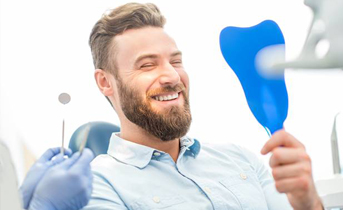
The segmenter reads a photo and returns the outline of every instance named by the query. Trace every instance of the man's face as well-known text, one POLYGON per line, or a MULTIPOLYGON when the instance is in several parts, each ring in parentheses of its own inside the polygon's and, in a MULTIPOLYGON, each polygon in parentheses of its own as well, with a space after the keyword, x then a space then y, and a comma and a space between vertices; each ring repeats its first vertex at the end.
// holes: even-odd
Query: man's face
POLYGON ((191 118, 188 95, 189 91, 189 85, 188 76, 183 68, 181 52, 178 49, 174 41, 166 34, 162 28, 151 27, 147 27, 142 29, 132 29, 125 32, 121 35, 115 37, 116 51, 115 59, 119 77, 117 81, 117 85, 118 95, 120 99, 120 107, 125 115, 129 120, 142 128, 149 133, 160 139, 167 141, 184 136, 187 132, 191 122, 191 118))

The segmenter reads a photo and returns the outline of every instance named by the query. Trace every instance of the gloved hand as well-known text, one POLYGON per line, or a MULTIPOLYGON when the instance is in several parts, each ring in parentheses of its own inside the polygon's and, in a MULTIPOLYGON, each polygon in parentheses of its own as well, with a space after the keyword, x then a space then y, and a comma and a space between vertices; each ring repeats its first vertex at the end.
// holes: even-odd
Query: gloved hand
MULTIPOLYGON (((24 209, 27 209, 31 200, 33 193, 34 192, 37 185, 44 175, 48 169, 49 169, 55 165, 63 161, 64 159, 63 155, 60 154, 60 147, 56 147, 58 148, 52 148, 46 151, 30 169, 27 175, 24 180, 23 184, 21 185, 20 190, 22 196, 24 209)), ((65 155, 70 156, 73 152, 69 149, 65 149, 65 155)))
POLYGON ((85 148, 81 156, 79 152, 74 154, 68 159, 56 165, 47 171, 42 179, 37 186, 29 206, 29 210, 79 210, 87 204, 90 198, 92 190, 92 181, 93 179, 90 164, 94 156, 91 150, 85 148))

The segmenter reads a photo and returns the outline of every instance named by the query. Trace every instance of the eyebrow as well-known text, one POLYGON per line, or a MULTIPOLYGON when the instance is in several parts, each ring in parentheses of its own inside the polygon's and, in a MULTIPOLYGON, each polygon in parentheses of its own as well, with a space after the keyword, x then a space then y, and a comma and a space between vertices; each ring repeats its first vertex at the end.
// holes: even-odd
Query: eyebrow
POLYGON ((182 56, 182 52, 181 51, 177 51, 173 53, 172 52, 171 57, 174 57, 179 55, 182 56))
POLYGON ((155 54, 142 54, 144 55, 140 55, 136 60, 135 58, 135 65, 136 65, 142 60, 147 58, 156 59, 158 56, 155 54))
MULTIPOLYGON (((159 57, 157 54, 142 54, 144 55, 140 55, 136 60, 135 58, 135 65, 136 65, 142 60, 148 58, 155 59, 159 57)), ((181 51, 178 51, 174 52, 169 56, 174 57, 180 55, 182 55, 182 52, 181 51)))

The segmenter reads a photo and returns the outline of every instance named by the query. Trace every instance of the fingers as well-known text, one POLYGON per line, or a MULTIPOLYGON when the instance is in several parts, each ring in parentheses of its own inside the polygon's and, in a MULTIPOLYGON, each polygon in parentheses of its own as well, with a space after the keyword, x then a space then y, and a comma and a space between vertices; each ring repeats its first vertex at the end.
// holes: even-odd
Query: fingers
MULTIPOLYGON (((58 147, 54 147, 56 148, 51 148, 46 151, 39 159, 40 160, 36 161, 42 163, 50 161, 53 157, 59 154, 60 154, 60 149, 62 148, 58 147)), ((67 149, 65 149, 65 155, 69 156, 73 153, 72 152, 69 148, 67 149)))
POLYGON ((86 148, 83 151, 83 152, 79 161, 82 163, 88 164, 94 159, 94 155, 92 151, 90 149, 86 148))
POLYGON ((82 154, 75 164, 71 167, 71 170, 83 170, 89 167, 91 161, 93 160, 94 156, 93 152, 90 149, 86 148, 85 148, 82 153, 82 154))
POLYGON ((290 193, 295 192, 302 193, 300 192, 306 193, 309 189, 311 185, 311 180, 304 176, 299 176, 301 177, 295 177, 287 179, 283 179, 275 182, 276 189, 281 193, 290 193))
POLYGON ((86 148, 85 148, 82 153, 82 154, 79 159, 78 162, 78 164, 83 165, 87 165, 93 160, 94 156, 93 152, 90 149, 86 148))
POLYGON ((298 163, 289 165, 285 165, 273 168, 272 173, 273 176, 275 181, 277 181, 288 178, 292 178, 303 175, 311 176, 312 169, 310 164, 309 164, 305 162, 302 162, 298 163))
POLYGON ((77 152, 73 154, 70 158, 65 160, 56 166, 62 168, 66 170, 67 170, 77 161, 80 156, 80 154, 81 153, 77 152))
POLYGON ((273 168, 280 165, 291 164, 299 162, 311 162, 309 155, 307 154, 303 148, 290 148, 282 147, 278 147, 274 149, 269 163, 272 168, 273 168))
POLYGON ((85 170, 88 166, 89 168, 90 163, 93 159, 94 157, 93 153, 90 149, 86 148, 85 148, 82 154, 79 152, 74 153, 70 158, 63 161, 63 160, 58 163, 60 164, 57 164, 57 167, 63 168, 65 170, 85 170))
POLYGON ((56 148, 51 148, 46 151, 39 159, 38 162, 45 162, 49 161, 56 155, 60 153, 60 148, 58 147, 54 147, 56 148))
POLYGON ((50 163, 52 164, 50 165, 56 165, 64 161, 65 159, 63 154, 59 154, 55 156, 56 157, 52 159, 50 163))
POLYGON ((274 134, 271 138, 271 139, 266 142, 261 151, 261 153, 265 155, 266 154, 272 151, 274 148, 282 146, 294 148, 304 148, 303 144, 301 143, 297 140, 291 135, 284 130, 280 130, 275 133, 274 134))
POLYGON ((262 154, 266 154, 272 151, 272 155, 270 159, 270 164, 275 182, 276 189, 281 193, 286 193, 289 200, 294 209, 314 209, 313 206, 319 206, 321 209, 320 201, 316 192, 312 176, 311 160, 308 154, 306 153, 304 145, 292 136, 283 130, 281 130, 276 132, 264 146, 261 151, 262 154))

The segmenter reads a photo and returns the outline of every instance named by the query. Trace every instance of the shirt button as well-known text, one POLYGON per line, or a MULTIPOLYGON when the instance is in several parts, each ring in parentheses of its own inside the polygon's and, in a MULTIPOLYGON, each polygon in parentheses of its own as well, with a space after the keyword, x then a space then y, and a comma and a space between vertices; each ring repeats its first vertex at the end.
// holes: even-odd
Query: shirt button
POLYGON ((154 152, 154 156, 160 156, 162 154, 159 152, 154 152))
POLYGON ((154 202, 156 203, 160 203, 160 198, 158 196, 154 196, 153 199, 154 202))
POLYGON ((211 191, 209 187, 205 187, 204 190, 207 194, 211 194, 211 191))
POLYGON ((240 176, 243 180, 246 180, 247 178, 247 176, 243 173, 241 173, 240 176))

